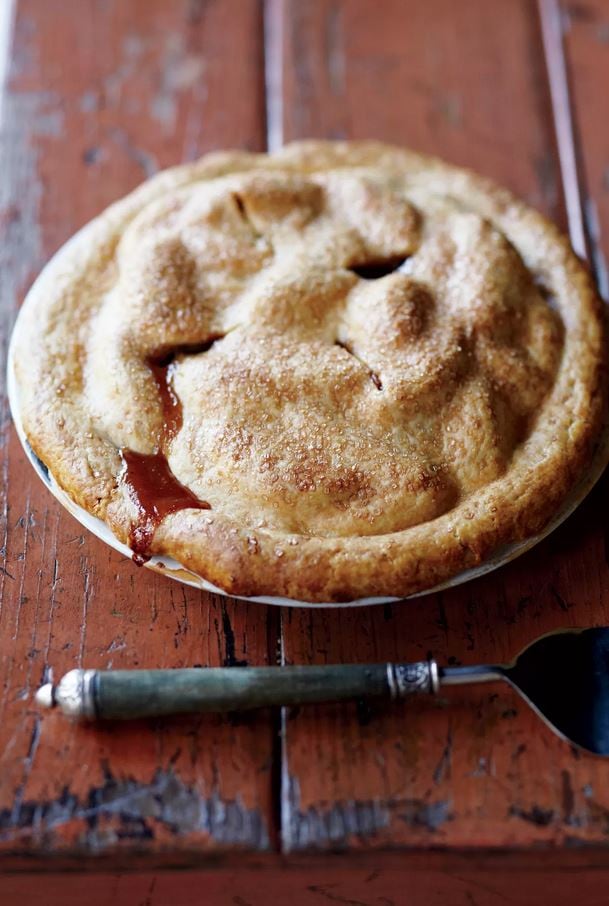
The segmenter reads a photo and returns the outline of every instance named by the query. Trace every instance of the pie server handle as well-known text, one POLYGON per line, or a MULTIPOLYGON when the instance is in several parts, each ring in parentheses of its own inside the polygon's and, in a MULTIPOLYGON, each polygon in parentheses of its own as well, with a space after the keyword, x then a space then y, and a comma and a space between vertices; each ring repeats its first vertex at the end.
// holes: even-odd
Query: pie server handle
POLYGON ((410 664, 398 663, 309 666, 211 668, 142 670, 71 670, 56 685, 46 684, 36 692, 36 702, 43 707, 57 707, 68 716, 87 719, 129 719, 195 712, 226 712, 268 707, 375 697, 400 698, 415 694, 437 692, 439 684, 438 668, 434 659, 410 664))

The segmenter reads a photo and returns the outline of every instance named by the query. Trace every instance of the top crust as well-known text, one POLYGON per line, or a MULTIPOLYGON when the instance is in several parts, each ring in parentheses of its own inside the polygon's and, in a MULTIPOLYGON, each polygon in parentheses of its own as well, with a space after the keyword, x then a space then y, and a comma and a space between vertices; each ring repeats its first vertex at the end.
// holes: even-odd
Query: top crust
POLYGON ((474 174, 404 150, 375 143, 303 142, 274 154, 220 153, 160 174, 100 215, 59 252, 31 290, 15 329, 14 361, 24 428, 33 449, 67 493, 127 542, 138 510, 123 477, 122 449, 148 455, 163 452, 175 477, 212 509, 183 509, 165 517, 154 533, 149 552, 170 555, 228 592, 330 602, 380 595, 407 596, 481 562, 501 545, 534 535, 549 521, 588 462, 604 415, 605 351, 602 307, 586 271, 553 225, 495 185, 474 174), (182 408, 182 424, 171 438, 149 360, 172 353, 172 389, 182 408))

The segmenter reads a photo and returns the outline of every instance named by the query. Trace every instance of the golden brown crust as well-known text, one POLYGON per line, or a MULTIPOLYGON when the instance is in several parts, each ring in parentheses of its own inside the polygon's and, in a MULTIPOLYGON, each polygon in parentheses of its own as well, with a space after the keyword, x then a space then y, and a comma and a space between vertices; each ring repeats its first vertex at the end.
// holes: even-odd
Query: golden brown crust
POLYGON ((164 172, 103 213, 59 253, 32 289, 16 328, 14 360, 24 427, 34 450, 68 494, 127 542, 135 516, 133 500, 122 479, 121 447, 151 455, 163 446, 173 473, 212 510, 183 510, 165 517, 154 536, 151 552, 167 554, 231 593, 250 595, 271 594, 311 601, 340 601, 374 595, 409 595, 482 561, 501 545, 535 534, 550 520, 589 460, 605 411, 605 350, 602 308, 587 273, 553 225, 488 180, 432 159, 380 144, 305 142, 288 146, 276 155, 219 154, 164 172), (182 405, 183 423, 173 440, 163 440, 163 411, 149 357, 187 346, 172 367, 173 388, 182 405))

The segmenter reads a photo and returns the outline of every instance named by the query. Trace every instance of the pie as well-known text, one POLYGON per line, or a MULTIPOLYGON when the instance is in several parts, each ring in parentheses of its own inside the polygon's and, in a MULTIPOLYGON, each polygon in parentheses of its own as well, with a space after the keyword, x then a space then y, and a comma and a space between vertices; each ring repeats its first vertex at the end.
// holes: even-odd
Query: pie
POLYGON ((504 545, 536 534, 551 520, 588 465, 604 423, 606 359, 602 306, 586 270, 553 224, 486 179, 427 157, 378 143, 310 142, 291 144, 276 154, 218 153, 159 174, 93 221, 59 252, 33 287, 16 327, 13 359, 23 425, 32 448, 67 495, 110 527, 141 562, 153 554, 166 554, 231 594, 276 595, 314 602, 344 601, 376 595, 404 596, 426 589, 488 558, 504 545))

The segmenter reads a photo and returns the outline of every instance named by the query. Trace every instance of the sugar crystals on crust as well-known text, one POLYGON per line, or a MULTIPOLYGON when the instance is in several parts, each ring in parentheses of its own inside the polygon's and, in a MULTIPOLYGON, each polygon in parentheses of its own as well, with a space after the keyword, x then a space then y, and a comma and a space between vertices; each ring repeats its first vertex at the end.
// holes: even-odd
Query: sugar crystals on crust
POLYGON ((476 564, 503 545, 535 533, 547 523, 587 464, 603 418, 605 357, 602 311, 587 274, 557 229, 505 191, 473 174, 406 151, 378 144, 309 142, 292 145, 273 155, 216 154, 160 174, 95 220, 58 254, 31 291, 16 328, 14 360, 23 421, 32 448, 73 500, 107 523, 141 557, 166 553, 228 591, 323 601, 415 593, 476 564))

